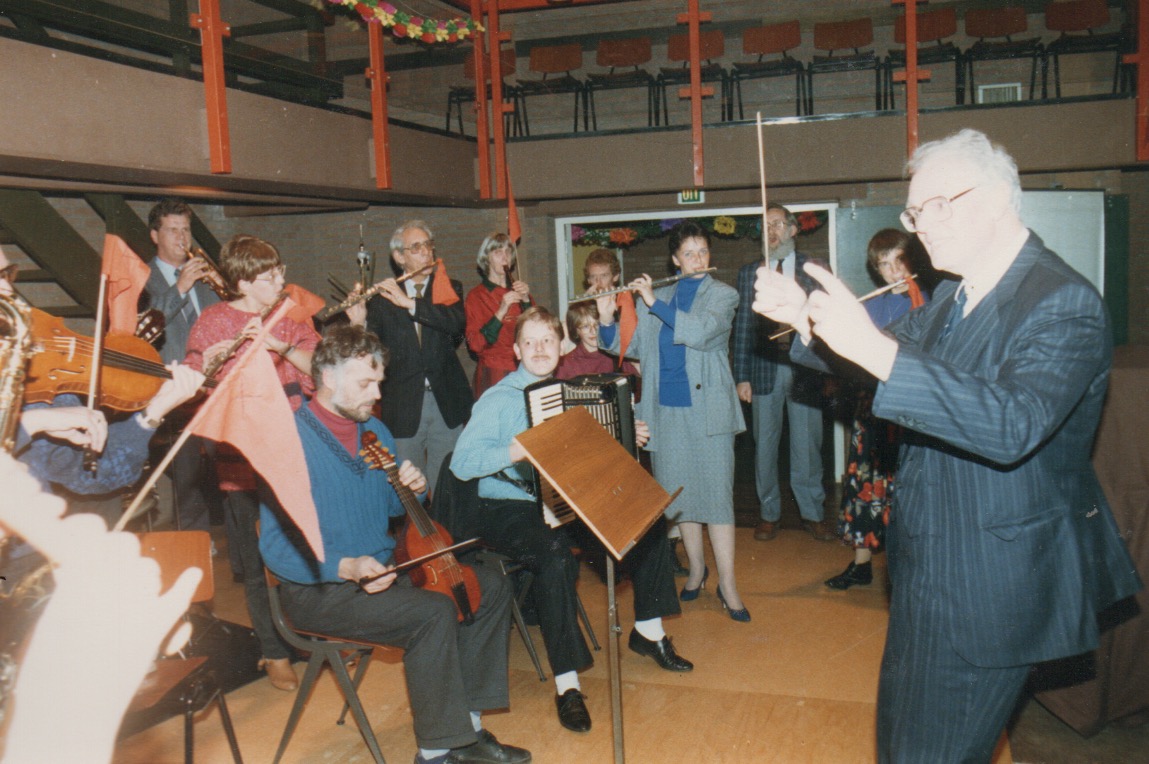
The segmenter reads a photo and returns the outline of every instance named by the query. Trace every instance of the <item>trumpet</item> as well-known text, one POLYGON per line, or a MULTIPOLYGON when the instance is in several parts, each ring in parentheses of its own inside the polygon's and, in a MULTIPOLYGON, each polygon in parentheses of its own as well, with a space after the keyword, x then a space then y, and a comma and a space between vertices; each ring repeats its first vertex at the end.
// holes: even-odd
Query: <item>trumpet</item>
POLYGON ((211 258, 202 248, 186 245, 185 250, 189 258, 197 258, 203 261, 207 267, 207 272, 199 280, 206 284, 221 300, 228 301, 233 297, 230 293, 216 263, 211 258))
MULTIPOLYGON (((652 281, 650 287, 655 288, 675 283, 683 279, 705 274, 713 273, 717 271, 717 267, 711 267, 689 273, 684 273, 669 277, 652 281)), ((601 297, 618 294, 634 290, 630 285, 609 290, 588 294, 568 300, 568 305, 588 301, 595 300, 601 297)))
MULTIPOLYGON (((368 299, 381 291, 383 282, 379 282, 355 295, 347 298, 338 304, 320 311, 315 317, 320 321, 325 321, 368 299)), ((426 266, 409 274, 402 275, 395 279, 396 284, 402 283, 408 279, 426 272, 438 266, 440 260, 436 259, 426 266)))

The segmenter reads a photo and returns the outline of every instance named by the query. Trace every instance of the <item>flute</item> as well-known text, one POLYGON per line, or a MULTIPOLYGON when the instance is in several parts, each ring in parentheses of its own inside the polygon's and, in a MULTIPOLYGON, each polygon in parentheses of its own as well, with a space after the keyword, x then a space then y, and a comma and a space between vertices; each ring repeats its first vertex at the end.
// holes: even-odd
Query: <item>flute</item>
MULTIPOLYGON (((241 332, 233 341, 223 353, 217 356, 203 368, 203 374, 207 380, 213 380, 222 367, 238 350, 249 338, 241 332)), ((286 291, 282 291, 274 303, 261 310, 259 315, 261 320, 265 320, 288 296, 286 291)))
MULTIPOLYGON (((385 281, 376 284, 355 296, 348 298, 336 305, 326 309, 317 314, 317 320, 324 321, 368 299, 381 291, 385 281)), ((402 283, 407 280, 437 267, 441 260, 436 259, 427 265, 413 272, 402 275, 395 279, 396 284, 402 283)))
MULTIPOLYGON (((683 279, 703 274, 712 273, 717 271, 717 267, 710 267, 698 271, 694 271, 690 273, 683 273, 673 276, 657 280, 651 282, 651 288, 655 288, 671 284, 683 279)), ((610 290, 589 294, 569 300, 568 305, 597 299, 601 297, 608 296, 634 290, 636 288, 629 286, 625 286, 610 290)))
MULTIPOLYGON (((862 303, 905 284, 917 278, 917 274, 913 274, 899 281, 874 290, 858 298, 857 302, 862 303)), ((789 328, 769 336, 768 340, 774 340, 784 336, 794 331, 794 327, 789 328)))

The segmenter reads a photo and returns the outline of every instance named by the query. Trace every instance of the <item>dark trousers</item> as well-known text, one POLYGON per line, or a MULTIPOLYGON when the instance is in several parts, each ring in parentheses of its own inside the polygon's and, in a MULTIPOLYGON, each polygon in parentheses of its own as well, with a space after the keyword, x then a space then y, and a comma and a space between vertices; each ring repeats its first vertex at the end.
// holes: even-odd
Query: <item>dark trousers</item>
POLYGON ((259 641, 263 657, 269 659, 291 658, 291 648, 281 638, 275 628, 271 617, 268 591, 263 572, 263 563, 259 548, 257 525, 260 515, 257 491, 226 491, 224 502, 229 536, 229 552, 238 554, 244 576, 245 599, 254 630, 259 641))
POLYGON ((167 473, 172 482, 173 500, 173 519, 177 530, 210 530, 210 496, 215 494, 212 488, 214 477, 205 465, 205 460, 201 451, 204 440, 197 436, 191 436, 174 458, 168 468, 167 473))
MULTIPOLYGON (((988 763, 1029 676, 1031 666, 985 667, 971 664, 955 650, 943 614, 944 591, 939 591, 913 557, 916 553, 892 521, 888 550, 892 572, 893 596, 879 682, 877 729, 878 760, 883 764, 915 764, 919 762, 988 763)), ((961 586, 960 580, 947 585, 961 586)))
MULTIPOLYGON (((480 536, 497 551, 515 559, 534 574, 532 594, 551 668, 554 674, 583 670, 591 665, 592 658, 578 622, 576 592, 579 565, 571 552, 571 540, 563 528, 553 529, 547 526, 536 502, 481 499, 480 536)), ((626 556, 634 585, 635 617, 639 620, 678 614, 680 609, 676 594, 669 546, 666 542, 665 520, 660 519, 626 556)))
POLYGON ((367 595, 353 583, 308 585, 281 583, 284 607, 295 628, 402 648, 417 745, 424 749, 457 748, 477 741, 469 712, 509 707, 507 683, 510 585, 502 575, 482 566, 474 566, 481 590, 480 605, 470 626, 459 625, 454 601, 444 595, 412 587, 409 577, 401 576, 387 591, 367 595))

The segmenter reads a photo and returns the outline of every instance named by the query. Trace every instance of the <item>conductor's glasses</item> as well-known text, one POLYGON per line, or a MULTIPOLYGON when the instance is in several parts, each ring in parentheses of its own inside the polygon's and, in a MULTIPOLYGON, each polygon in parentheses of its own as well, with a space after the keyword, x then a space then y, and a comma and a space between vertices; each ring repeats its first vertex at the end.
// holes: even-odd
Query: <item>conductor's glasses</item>
POLYGON ((940 222, 949 219, 953 215, 952 203, 977 188, 975 185, 951 197, 940 195, 926 200, 918 207, 906 207, 900 214, 900 220, 907 231, 914 232, 918 231, 918 224, 922 217, 928 214, 933 221, 940 222))

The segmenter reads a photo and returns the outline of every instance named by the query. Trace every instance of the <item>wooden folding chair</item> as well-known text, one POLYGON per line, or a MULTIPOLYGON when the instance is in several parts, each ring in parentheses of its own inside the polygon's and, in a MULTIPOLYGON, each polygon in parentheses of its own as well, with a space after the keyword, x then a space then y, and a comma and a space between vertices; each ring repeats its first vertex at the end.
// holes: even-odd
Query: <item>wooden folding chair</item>
MULTIPOLYGON (((720 121, 730 121, 733 112, 729 96, 730 80, 728 71, 715 61, 724 55, 724 36, 721 29, 700 32, 701 82, 720 82, 719 100, 720 106, 720 121)), ((690 59, 689 38, 688 34, 674 34, 668 40, 668 59, 673 62, 681 62, 679 67, 661 67, 658 79, 658 85, 661 96, 664 123, 669 126, 667 89, 672 86, 680 86, 690 82, 690 59)))
POLYGON ((646 90, 648 126, 654 126, 657 116, 657 101, 656 78, 640 67, 650 61, 653 56, 650 37, 600 40, 596 55, 596 65, 609 68, 607 72, 588 72, 586 79, 586 94, 591 120, 592 129, 597 130, 597 118, 594 95, 596 90, 635 88, 642 88, 646 90))
POLYGON ((583 126, 585 131, 589 126, 585 95, 585 83, 571 73, 582 68, 582 47, 577 43, 551 46, 537 46, 531 49, 529 59, 529 71, 543 75, 538 79, 518 79, 517 84, 523 118, 524 134, 530 134, 525 98, 532 96, 574 93, 574 109, 573 132, 577 132, 580 102, 583 110, 583 126))
MULTIPOLYGON (((956 44, 945 39, 957 33, 957 21, 955 8, 949 7, 917 14, 918 65, 928 66, 953 61, 955 69, 955 103, 959 105, 965 102, 964 63, 963 54, 956 44)), ((902 49, 890 49, 886 62, 885 108, 895 109, 893 70, 906 66, 906 50, 902 49)), ((904 15, 897 18, 895 24, 895 41, 904 46, 906 41, 906 20, 904 15)))
POLYGON ((802 62, 789 56, 789 52, 801 44, 800 24, 797 20, 745 29, 742 34, 743 54, 758 56, 755 61, 737 62, 732 65, 731 83, 738 106, 739 120, 744 118, 742 90, 742 81, 747 80, 780 77, 793 75, 795 79, 795 112, 797 116, 803 115, 805 98, 805 67, 802 62))
POLYGON ((1115 58, 1112 93, 1118 93, 1131 83, 1121 76, 1125 70, 1122 64, 1123 54, 1131 52, 1135 46, 1125 30, 1105 32, 1099 31, 1109 24, 1110 18, 1108 6, 1105 0, 1064 0, 1060 2, 1051 2, 1045 6, 1045 24, 1047 29, 1061 33, 1058 38, 1046 46, 1047 56, 1052 59, 1055 90, 1055 97, 1061 98, 1060 57, 1064 55, 1113 52, 1115 58))
POLYGON ((1025 8, 1020 6, 1010 6, 1001 8, 970 9, 965 16, 965 30, 967 35, 978 39, 965 53, 971 103, 976 103, 976 87, 974 73, 974 63, 980 61, 1022 59, 1029 58, 1031 63, 1029 98, 1034 98, 1039 62, 1042 70, 1042 97, 1046 97, 1046 60, 1045 51, 1039 37, 1015 39, 1017 35, 1025 33, 1028 27, 1025 8))
MULTIPOLYGON (((454 85, 449 88, 445 130, 449 132, 451 128, 451 118, 453 111, 457 116, 457 122, 460 134, 465 134, 463 123, 463 105, 475 102, 476 90, 474 84, 475 78, 475 51, 473 47, 465 56, 464 65, 464 75, 470 84, 462 85, 454 85)), ((504 81, 503 86, 503 98, 511 102, 513 109, 510 113, 504 114, 505 134, 522 134, 522 119, 520 114, 518 88, 504 81)), ((504 80, 515 72, 516 64, 516 56, 513 48, 503 48, 499 56, 501 73, 504 80)), ((486 86, 488 99, 492 93, 489 66, 486 70, 486 86)))
POLYGON ((838 22, 815 23, 813 39, 815 49, 825 51, 825 55, 815 55, 807 68, 807 114, 813 114, 814 103, 813 84, 815 75, 871 70, 875 71, 875 110, 882 109, 882 62, 873 50, 862 50, 873 43, 873 21, 867 17, 838 22))

